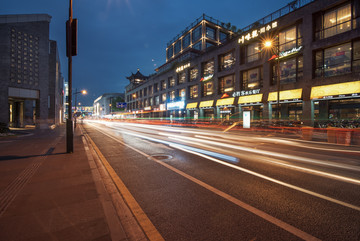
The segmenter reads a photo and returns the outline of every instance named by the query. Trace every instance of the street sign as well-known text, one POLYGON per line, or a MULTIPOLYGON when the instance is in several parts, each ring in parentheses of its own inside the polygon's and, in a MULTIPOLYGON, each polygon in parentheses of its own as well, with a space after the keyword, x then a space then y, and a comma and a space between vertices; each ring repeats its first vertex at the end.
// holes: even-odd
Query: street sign
POLYGON ((125 102, 116 102, 116 108, 126 108, 127 107, 127 103, 125 102))

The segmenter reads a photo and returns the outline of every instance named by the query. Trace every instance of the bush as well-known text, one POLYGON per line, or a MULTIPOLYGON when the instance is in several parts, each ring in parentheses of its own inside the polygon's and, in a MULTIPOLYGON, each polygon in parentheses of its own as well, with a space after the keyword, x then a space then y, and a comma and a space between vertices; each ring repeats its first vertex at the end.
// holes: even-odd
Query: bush
POLYGON ((9 129, 7 124, 5 123, 1 123, 0 121, 0 133, 5 133, 9 132, 9 129))

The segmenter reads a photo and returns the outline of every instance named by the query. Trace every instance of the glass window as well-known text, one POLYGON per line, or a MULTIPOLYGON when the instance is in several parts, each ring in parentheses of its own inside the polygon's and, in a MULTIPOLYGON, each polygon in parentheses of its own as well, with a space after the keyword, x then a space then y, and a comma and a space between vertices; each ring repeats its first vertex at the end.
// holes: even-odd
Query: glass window
POLYGON ((192 41, 193 43, 200 39, 202 36, 202 25, 200 25, 192 31, 192 41))
POLYGON ((165 80, 162 80, 161 83, 161 89, 164 90, 167 88, 167 85, 165 80))
POLYGON ((181 50, 181 40, 180 40, 176 42, 174 46, 174 53, 175 55, 179 53, 181 50))
POLYGON ((353 43, 353 71, 356 72, 360 72, 360 41, 357 41, 353 43))
POLYGON ((179 90, 179 95, 182 100, 184 100, 186 97, 186 89, 184 88, 179 90))
POLYGON ((171 87, 175 86, 175 79, 173 77, 169 77, 168 79, 169 83, 170 88, 171 87))
POLYGON ((206 41, 206 48, 209 48, 215 46, 215 44, 210 42, 206 41))
POLYGON ((176 97, 175 92, 175 90, 174 90, 170 92, 169 95, 170 101, 174 101, 176 97))
POLYGON ((199 97, 198 96, 198 85, 192 85, 194 86, 190 86, 189 93, 190 91, 190 97, 191 99, 199 97))
POLYGON ((184 49, 190 45, 190 33, 189 33, 185 35, 182 40, 182 48, 184 49))
POLYGON ((216 31, 215 29, 208 26, 206 28, 206 37, 213 40, 216 40, 216 31))
POLYGON ((290 50, 295 47, 297 46, 296 39, 297 41, 297 33, 296 26, 286 30, 279 33, 279 50, 280 52, 288 50, 290 50))
POLYGON ((247 62, 252 62, 258 60, 260 57, 260 53, 261 49, 260 48, 260 44, 258 43, 255 43, 247 45, 247 62))
POLYGON ((228 36, 229 35, 225 33, 220 31, 220 36, 219 36, 221 44, 222 42, 223 44, 226 40, 227 42, 228 36))
POLYGON ((262 67, 258 67, 260 68, 257 68, 246 71, 243 72, 243 77, 242 88, 245 90, 252 89, 256 89, 262 87, 263 76, 262 75, 262 67))
POLYGON ((219 93, 221 94, 231 92, 235 91, 234 90, 234 75, 228 75, 230 76, 223 77, 219 79, 219 93))
POLYGON ((158 92, 159 91, 159 87, 158 83, 155 83, 154 86, 154 92, 158 92))
MULTIPOLYGON (((303 77, 303 59, 302 55, 297 57, 293 58, 281 61, 280 60, 279 66, 280 64, 280 83, 283 84, 295 82, 303 77)), ((273 83, 271 84, 276 84, 277 82, 277 67, 275 64, 273 67, 273 83)))
POLYGON ((178 84, 182 84, 186 82, 186 73, 187 72, 183 71, 179 73, 178 76, 178 84))
POLYGON ((325 77, 329 76, 340 75, 342 74, 351 72, 350 65, 351 67, 351 43, 347 43, 347 44, 342 45, 326 49, 325 48, 324 55, 324 75, 325 77))
POLYGON ((324 14, 324 22, 323 26, 324 32, 324 38, 325 38, 341 33, 351 30, 351 6, 352 5, 348 4, 346 5, 341 7, 334 10, 328 12, 324 14))
POLYGON ((204 78, 212 76, 210 77, 212 77, 214 73, 214 60, 210 60, 212 61, 205 62, 203 65, 203 76, 204 78))
POLYGON ((203 82, 203 96, 206 97, 204 96, 209 96, 214 94, 214 81, 206 81, 208 82, 203 82))
POLYGON ((149 98, 149 102, 150 106, 153 106, 153 98, 149 98))
POLYGON ((165 93, 163 93, 162 96, 162 102, 166 102, 167 98, 167 94, 165 93))
POLYGON ((198 68, 193 68, 191 69, 190 70, 190 81, 193 81, 197 79, 198 75, 198 68))
POLYGON ((173 45, 171 46, 167 49, 167 57, 168 59, 172 58, 173 54, 173 45))
POLYGON ((234 53, 233 51, 226 54, 220 56, 220 71, 231 69, 235 64, 235 60, 234 53))
POLYGON ((160 104, 159 97, 160 96, 155 96, 155 105, 159 105, 160 104))
POLYGON ((192 48, 198 50, 202 50, 202 41, 198 41, 200 42, 195 43, 192 48))

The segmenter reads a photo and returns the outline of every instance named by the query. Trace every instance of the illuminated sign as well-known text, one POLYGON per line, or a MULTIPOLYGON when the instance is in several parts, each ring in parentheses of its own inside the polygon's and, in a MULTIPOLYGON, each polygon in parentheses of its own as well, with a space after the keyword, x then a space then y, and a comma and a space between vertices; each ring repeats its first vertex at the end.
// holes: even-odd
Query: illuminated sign
POLYGON ((258 37, 260 35, 266 32, 268 32, 273 29, 277 27, 277 22, 271 22, 273 23, 266 25, 268 26, 264 26, 259 29, 257 29, 253 30, 245 35, 242 35, 242 36, 238 41, 239 44, 244 44, 245 42, 258 37))
POLYGON ((166 108, 165 104, 161 104, 160 103, 159 108, 161 111, 166 110, 166 108))
POLYGON ((200 81, 203 81, 204 82, 212 79, 213 78, 213 74, 206 76, 200 79, 200 81))
POLYGON ((173 102, 167 103, 167 107, 166 105, 167 110, 173 110, 180 109, 184 109, 185 105, 185 102, 183 101, 179 101, 177 102, 173 102))
POLYGON ((360 97, 360 81, 356 81, 354 82, 349 82, 337 84, 328 85, 312 87, 311 91, 311 95, 310 98, 313 99, 326 99, 339 98, 360 97))
POLYGON ((189 103, 186 105, 186 109, 192 109, 197 108, 197 106, 198 102, 192 102, 194 103, 189 103))
POLYGON ((295 46, 293 49, 286 51, 280 52, 279 55, 279 59, 295 54, 299 52, 303 47, 304 46, 300 46, 296 48, 295 46))
POLYGON ((225 110, 220 110, 220 113, 223 114, 231 114, 231 110, 227 110, 229 109, 225 110))
POLYGON ((224 98, 226 99, 221 99, 217 100, 216 106, 226 106, 233 105, 234 103, 235 98, 224 98))
POLYGON ((190 63, 186 63, 188 64, 185 64, 176 68, 176 72, 179 72, 185 70, 185 69, 190 67, 190 63))
POLYGON ((235 97, 250 95, 258 94, 260 93, 260 89, 253 89, 255 90, 240 91, 234 92, 232 96, 235 97))
POLYGON ((243 104, 258 103, 262 101, 262 98, 263 94, 255 94, 257 95, 253 95, 243 96, 239 97, 238 102, 238 104, 242 105, 243 104))
POLYGON ((207 101, 201 101, 199 107, 200 108, 204 108, 213 107, 214 101, 215 100, 211 100, 207 101))
POLYGON ((250 128, 251 119, 250 112, 251 111, 244 111, 243 114, 243 128, 250 128))
POLYGON ((151 106, 147 106, 149 107, 145 107, 144 110, 148 111, 151 110, 151 106))
MULTIPOLYGON (((293 102, 300 101, 302 97, 302 89, 294 89, 292 90, 280 91, 279 95, 280 95, 279 101, 284 102, 293 102)), ((268 101, 271 102, 277 102, 277 92, 270 92, 268 97, 268 101)))

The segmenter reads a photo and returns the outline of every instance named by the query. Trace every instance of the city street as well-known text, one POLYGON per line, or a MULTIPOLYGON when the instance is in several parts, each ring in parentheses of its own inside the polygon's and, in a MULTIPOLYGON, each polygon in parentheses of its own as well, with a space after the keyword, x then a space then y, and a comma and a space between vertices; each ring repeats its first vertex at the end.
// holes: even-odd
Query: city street
POLYGON ((360 148, 343 146, 317 142, 311 142, 268 135, 235 131, 226 132, 212 129, 186 128, 119 122, 85 121, 81 128, 93 141, 104 157, 109 163, 161 235, 166 240, 338 240, 360 240, 360 148))

